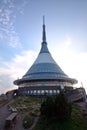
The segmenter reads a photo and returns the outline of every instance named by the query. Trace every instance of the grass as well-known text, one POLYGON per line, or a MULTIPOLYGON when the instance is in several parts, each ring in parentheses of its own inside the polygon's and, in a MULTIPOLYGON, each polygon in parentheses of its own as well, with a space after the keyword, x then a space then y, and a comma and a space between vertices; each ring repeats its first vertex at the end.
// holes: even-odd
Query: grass
MULTIPOLYGON (((57 120, 53 120, 49 119, 49 120, 45 118, 41 117, 40 117, 38 122, 33 130, 87 130, 87 122, 86 120, 82 118, 81 114, 82 112, 79 107, 79 106, 74 104, 72 107, 71 119, 67 121, 63 122, 58 122, 57 120)), ((22 96, 23 97, 19 97, 12 103, 10 105, 15 108, 18 107, 22 107, 23 105, 26 106, 27 109, 23 110, 20 110, 19 108, 19 113, 22 114, 26 115, 27 112, 28 114, 28 116, 24 118, 26 119, 23 120, 23 126, 24 124, 26 128, 27 127, 29 128, 32 124, 32 122, 34 118, 34 115, 35 117, 40 110, 41 102, 41 100, 39 99, 30 97, 22 96), (27 124, 26 122, 27 119, 27 124), (25 121, 25 124, 24 123, 25 121)))
POLYGON ((83 119, 82 119, 81 115, 81 111, 79 107, 80 106, 75 105, 74 104, 72 108, 71 119, 70 120, 63 122, 58 122, 57 120, 53 120, 49 119, 49 120, 45 118, 41 117, 40 118, 37 124, 33 130, 87 130, 87 121, 83 119))
POLYGON ((34 119, 38 114, 39 110, 40 112, 41 100, 37 98, 24 96, 19 96, 21 97, 17 97, 10 105, 12 107, 17 109, 20 116, 21 114, 23 121, 23 127, 26 129, 31 127, 33 123, 34 119))
POLYGON ((18 108, 16 109, 20 112, 18 113, 26 113, 27 112, 32 113, 32 112, 36 114, 40 111, 41 101, 41 100, 37 98, 24 96, 19 96, 21 97, 16 98, 14 102, 10 104, 13 108, 18 108), (25 107, 25 109, 23 109, 21 108, 25 107))

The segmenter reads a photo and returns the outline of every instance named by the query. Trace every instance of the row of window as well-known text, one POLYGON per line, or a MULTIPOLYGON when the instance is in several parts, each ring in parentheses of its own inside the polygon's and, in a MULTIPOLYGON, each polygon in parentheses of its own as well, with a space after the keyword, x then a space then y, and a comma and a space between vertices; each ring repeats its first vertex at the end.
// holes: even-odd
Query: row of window
POLYGON ((37 95, 42 94, 40 95, 51 94, 58 94, 59 92, 59 90, 30 90, 23 92, 29 95, 31 94, 32 95, 37 95))

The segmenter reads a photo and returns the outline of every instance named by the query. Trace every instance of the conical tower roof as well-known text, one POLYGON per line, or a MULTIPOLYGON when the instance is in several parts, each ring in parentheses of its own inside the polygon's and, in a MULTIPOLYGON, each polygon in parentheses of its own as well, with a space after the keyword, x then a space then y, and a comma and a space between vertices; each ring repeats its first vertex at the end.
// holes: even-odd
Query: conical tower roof
POLYGON ((42 40, 41 49, 39 53, 37 58, 33 64, 27 72, 22 78, 23 79, 17 80, 13 83, 18 84, 20 84, 21 80, 23 83, 23 81, 42 80, 61 80, 71 82, 72 84, 78 82, 74 79, 72 79, 67 76, 62 70, 57 63, 56 63, 51 55, 51 54, 48 49, 46 39, 45 25, 44 18, 43 21, 43 31, 42 40))

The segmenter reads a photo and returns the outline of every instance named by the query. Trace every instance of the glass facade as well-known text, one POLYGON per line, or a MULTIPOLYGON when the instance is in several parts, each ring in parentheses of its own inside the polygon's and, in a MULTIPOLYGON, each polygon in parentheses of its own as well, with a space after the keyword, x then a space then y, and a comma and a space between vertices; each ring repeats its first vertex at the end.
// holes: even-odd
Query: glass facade
POLYGON ((33 82, 23 83, 18 86, 21 87, 26 87, 24 86, 28 87, 32 87, 39 86, 37 87, 41 86, 45 86, 43 87, 48 86, 71 86, 72 88, 72 84, 68 82, 63 82, 55 81, 51 81, 47 82, 49 81, 46 81, 42 82, 33 82))

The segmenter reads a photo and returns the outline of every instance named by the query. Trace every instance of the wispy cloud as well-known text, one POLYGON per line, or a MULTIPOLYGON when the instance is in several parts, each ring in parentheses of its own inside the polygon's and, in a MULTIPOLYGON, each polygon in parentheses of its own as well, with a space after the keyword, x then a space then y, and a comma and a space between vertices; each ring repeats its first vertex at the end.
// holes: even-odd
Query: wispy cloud
POLYGON ((1 92, 5 92, 10 89, 11 89, 16 87, 18 87, 13 85, 13 81, 17 79, 22 77, 26 72, 32 64, 33 63, 35 58, 36 58, 37 54, 36 52, 32 51, 24 51, 19 55, 14 55, 16 56, 12 59, 13 60, 9 62, 3 61, 2 62, 4 66, 2 67, 0 67, 0 90, 1 92))
POLYGON ((24 14, 24 9, 28 2, 28 0, 23 0, 25 1, 21 2, 21 6, 18 6, 18 11, 22 14, 24 14))
POLYGON ((14 47, 19 46, 17 45, 21 46, 21 41, 19 36, 15 29, 15 24, 18 13, 21 14, 23 14, 24 10, 25 7, 28 1, 29 0, 21 0, 21 1, 19 0, 19 2, 16 0, 17 1, 13 0, 4 0, 0 2, 0 40, 4 40, 3 39, 9 42, 6 42, 9 46, 14 47))

